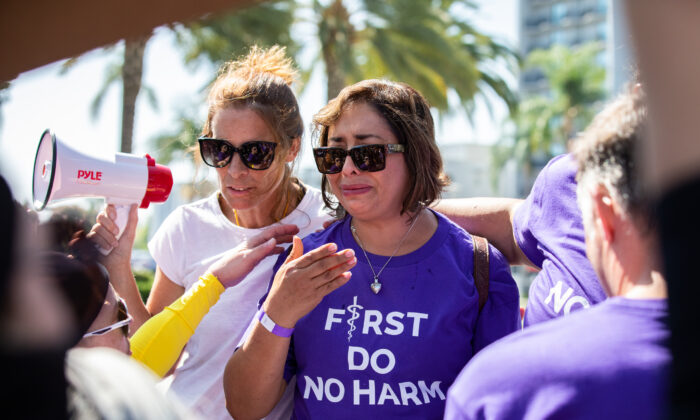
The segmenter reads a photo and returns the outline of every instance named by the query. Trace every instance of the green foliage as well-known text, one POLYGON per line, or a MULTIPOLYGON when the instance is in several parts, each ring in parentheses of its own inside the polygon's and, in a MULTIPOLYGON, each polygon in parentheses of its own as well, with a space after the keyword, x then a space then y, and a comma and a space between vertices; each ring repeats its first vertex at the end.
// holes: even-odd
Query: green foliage
POLYGON ((181 158, 185 154, 190 153, 194 154, 195 162, 198 162, 200 158, 194 151, 196 150, 196 140, 201 132, 202 126, 191 117, 181 114, 177 121, 177 125, 170 131, 157 136, 151 140, 152 144, 155 149, 154 153, 158 162, 165 164, 171 162, 175 158, 181 158))
POLYGON ((134 276, 142 299, 144 303, 146 302, 151 290, 154 278, 154 272, 147 270, 140 270, 134 272, 134 276))
POLYGON ((179 25, 174 28, 177 42, 184 50, 186 63, 196 65, 203 59, 216 65, 235 58, 246 53, 250 46, 256 44, 263 47, 268 47, 276 44, 287 47, 289 53, 293 56, 298 51, 298 47, 291 36, 294 19, 295 1, 282 1, 266 2, 256 1, 253 6, 218 15, 214 15, 185 25, 179 25))
MULTIPOLYGON (((447 92, 452 89, 459 98, 461 106, 471 115, 476 97, 482 96, 487 104, 491 101, 484 94, 489 90, 506 103, 512 112, 517 104, 516 97, 504 79, 495 68, 498 62, 511 71, 518 65, 518 58, 510 48, 475 29, 465 16, 477 8, 471 2, 455 0, 451 1, 410 0, 360 1, 353 5, 353 13, 349 13, 343 0, 336 0, 323 7, 319 1, 314 1, 314 9, 318 17, 319 37, 324 53, 325 68, 340 73, 334 77, 345 85, 369 78, 386 78, 408 83, 422 93, 434 107, 441 111, 448 110, 447 92)), ((337 93, 338 87, 328 85, 328 97, 332 99, 337 93)), ((329 81, 334 78, 329 74, 329 81)))
POLYGON ((528 168, 533 155, 539 154, 547 158, 551 156, 553 145, 563 145, 579 131, 584 129, 589 123, 594 115, 596 103, 604 99, 606 94, 604 89, 605 69, 596 63, 596 57, 602 48, 598 43, 591 43, 576 49, 559 46, 555 46, 548 50, 537 50, 530 54, 525 62, 524 71, 536 68, 542 71, 549 85, 549 95, 538 95, 522 99, 514 119, 516 125, 515 142, 510 148, 511 154, 528 168))

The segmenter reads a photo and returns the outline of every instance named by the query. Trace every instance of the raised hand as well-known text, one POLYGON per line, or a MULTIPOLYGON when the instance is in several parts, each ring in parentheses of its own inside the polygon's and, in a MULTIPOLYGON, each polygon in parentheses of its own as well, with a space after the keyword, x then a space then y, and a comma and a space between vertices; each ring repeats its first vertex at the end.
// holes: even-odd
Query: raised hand
POLYGON ((221 283, 226 287, 231 287, 237 285, 244 277, 248 275, 261 260, 269 255, 281 253, 284 249, 276 244, 291 242, 294 234, 298 233, 300 229, 295 225, 276 225, 269 228, 263 232, 245 241, 229 251, 209 267, 208 271, 218 278, 221 283))
POLYGON ((138 223, 137 205, 132 205, 129 211, 128 222, 121 237, 117 240, 119 229, 115 221, 117 216, 116 210, 113 204, 109 204, 98 214, 95 224, 87 235, 88 238, 94 241, 97 246, 104 250, 112 251, 104 257, 103 262, 108 270, 117 267, 130 270, 131 254, 135 237, 136 227, 138 223))
MULTIPOLYGON (((333 243, 326 244, 296 258, 300 253, 296 240, 293 248, 284 263, 277 272, 267 299, 264 305, 265 313, 278 324, 287 328, 292 328, 299 319, 315 308, 325 296, 348 282, 351 276, 350 269, 356 265, 357 261, 353 249, 347 249, 337 252, 337 245, 333 243)), ((300 246, 302 241, 297 241, 300 246)))

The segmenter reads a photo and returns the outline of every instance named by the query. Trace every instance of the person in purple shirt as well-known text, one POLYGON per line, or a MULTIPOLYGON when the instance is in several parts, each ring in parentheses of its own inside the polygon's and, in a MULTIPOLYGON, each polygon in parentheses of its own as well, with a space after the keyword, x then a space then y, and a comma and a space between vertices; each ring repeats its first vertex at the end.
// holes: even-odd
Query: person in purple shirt
POLYGON ((468 231, 485 237, 500 250, 512 265, 526 265, 540 270, 530 287, 524 321, 525 326, 556 318, 605 300, 605 295, 594 271, 586 257, 582 219, 576 200, 576 164, 570 154, 556 156, 540 172, 529 195, 525 200, 505 198, 487 198, 483 197, 442 200, 433 207, 447 216, 468 231))
POLYGON ((445 419, 542 419, 546 418, 579 419, 654 419, 663 417, 666 409, 671 357, 668 346, 670 336, 667 320, 666 282, 660 270, 661 262, 657 254, 656 234, 647 202, 636 182, 635 147, 644 133, 646 114, 641 91, 637 90, 617 99, 601 112, 577 142, 575 154, 579 167, 578 197, 583 211, 587 253, 609 299, 585 311, 528 328, 503 339, 478 354, 464 369, 449 390, 445 419))
POLYGON ((262 418, 281 396, 292 376, 296 375, 293 419, 442 419, 447 390, 461 369, 479 349, 520 328, 518 291, 505 258, 493 247, 483 270, 489 272, 488 293, 479 292, 474 279, 473 237, 440 214, 425 207, 437 198, 446 181, 442 173, 442 162, 435 140, 429 105, 419 93, 407 85, 369 79, 346 88, 315 116, 322 148, 313 149, 319 171, 324 173, 322 185, 326 202, 341 219, 325 230, 308 236, 302 242, 307 254, 294 259, 300 245, 296 242, 289 257, 281 256, 275 278, 242 344, 229 360, 223 379, 228 408, 233 418, 262 418), (338 170, 327 164, 323 152, 343 154, 343 166, 338 170), (479 296, 488 297, 480 309, 479 296), (336 257, 339 248, 347 258, 336 257))

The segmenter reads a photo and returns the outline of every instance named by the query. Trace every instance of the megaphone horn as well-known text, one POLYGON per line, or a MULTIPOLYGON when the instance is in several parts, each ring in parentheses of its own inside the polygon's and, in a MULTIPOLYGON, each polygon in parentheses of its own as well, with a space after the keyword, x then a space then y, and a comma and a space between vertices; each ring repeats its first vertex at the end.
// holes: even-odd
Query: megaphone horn
POLYGON ((78 197, 103 197, 108 204, 114 204, 117 209, 117 222, 120 237, 127 223, 129 205, 139 204, 141 208, 147 208, 151 202, 163 202, 167 200, 173 185, 172 175, 169 168, 158 164, 147 154, 143 157, 117 152, 112 159, 92 156, 77 151, 58 139, 48 128, 41 136, 35 159, 32 190, 34 206, 37 210, 42 210, 49 203, 60 199, 78 197))

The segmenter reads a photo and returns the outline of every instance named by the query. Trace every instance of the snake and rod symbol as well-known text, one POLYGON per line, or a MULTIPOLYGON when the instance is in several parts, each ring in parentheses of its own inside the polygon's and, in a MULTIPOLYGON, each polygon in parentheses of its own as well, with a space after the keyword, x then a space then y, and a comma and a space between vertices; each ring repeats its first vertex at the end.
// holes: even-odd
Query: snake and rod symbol
POLYGON ((354 324, 355 320, 359 318, 360 316, 358 309, 363 309, 363 307, 357 303, 357 296, 354 296, 354 300, 352 305, 348 306, 347 309, 353 316, 346 322, 350 327, 348 334, 348 341, 349 343, 352 337, 352 332, 357 329, 354 324))

